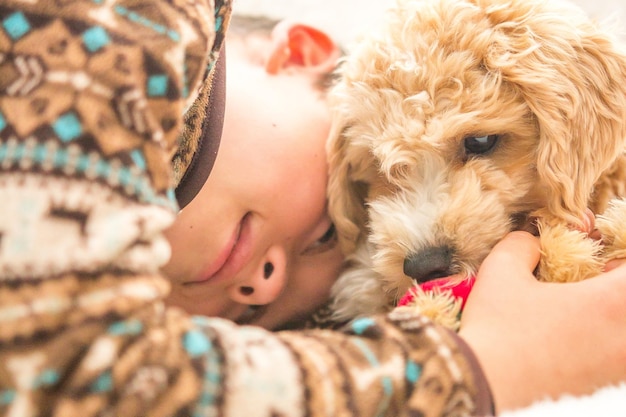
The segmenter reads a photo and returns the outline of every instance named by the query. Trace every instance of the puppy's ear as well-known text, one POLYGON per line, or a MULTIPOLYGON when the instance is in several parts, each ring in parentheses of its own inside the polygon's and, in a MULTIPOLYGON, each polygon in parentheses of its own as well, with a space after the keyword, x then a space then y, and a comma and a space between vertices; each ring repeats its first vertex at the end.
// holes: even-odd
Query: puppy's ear
POLYGON ((504 81, 518 90, 536 117, 540 134, 537 150, 537 171, 542 184, 547 187, 548 214, 573 224, 578 224, 587 205, 595 183, 603 171, 607 169, 623 151, 626 137, 626 52, 620 49, 619 43, 593 25, 577 10, 536 10, 537 18, 527 16, 514 26, 504 21, 500 30, 496 27, 493 46, 485 64, 489 70, 499 71, 504 81))
POLYGON ((366 165, 373 158, 354 144, 347 136, 349 128, 343 125, 342 120, 335 120, 332 126, 327 144, 327 151, 329 166, 328 199, 329 215, 334 223, 338 234, 340 245, 345 254, 353 252, 359 240, 363 238, 367 220, 366 200, 368 189, 367 181, 365 181, 365 171, 372 169, 366 165))

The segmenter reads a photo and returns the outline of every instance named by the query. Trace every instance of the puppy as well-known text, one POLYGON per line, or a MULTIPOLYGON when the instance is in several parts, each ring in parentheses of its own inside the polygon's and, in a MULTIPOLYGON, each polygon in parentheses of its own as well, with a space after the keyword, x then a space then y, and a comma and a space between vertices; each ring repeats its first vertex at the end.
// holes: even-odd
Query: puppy
POLYGON ((533 229, 540 237, 543 252, 537 278, 560 282, 584 279, 600 272, 607 259, 624 257, 626 246, 626 203, 616 198, 626 194, 626 53, 619 41, 593 22, 577 6, 557 0, 401 0, 389 12, 381 30, 356 44, 339 68, 339 80, 330 93, 334 122, 327 148, 330 162, 329 210, 337 228, 342 248, 349 256, 346 271, 333 288, 335 318, 339 321, 392 308, 399 297, 412 285, 451 275, 460 280, 473 275, 495 244, 513 229, 533 229), (612 200, 611 209, 596 220, 603 237, 602 246, 580 231, 587 208, 602 214, 612 200))

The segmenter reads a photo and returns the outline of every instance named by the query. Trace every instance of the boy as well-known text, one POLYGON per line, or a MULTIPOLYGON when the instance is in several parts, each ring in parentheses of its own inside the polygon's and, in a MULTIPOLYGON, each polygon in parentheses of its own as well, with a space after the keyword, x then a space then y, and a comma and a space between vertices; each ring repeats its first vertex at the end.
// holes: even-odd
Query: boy
MULTIPOLYGON (((327 168, 324 145, 331 122, 323 92, 340 54, 339 48, 326 34, 310 26, 284 21, 277 24, 267 19, 234 16, 227 37, 225 118, 220 148, 210 175, 196 195, 183 209, 166 233, 174 252, 164 270, 173 285, 168 301, 194 314, 225 317, 233 320, 250 322, 272 328, 308 313, 324 301, 341 265, 343 257, 336 242, 334 229, 326 212, 326 186, 327 168)), ((188 127, 183 138, 191 137, 192 129, 188 127)))

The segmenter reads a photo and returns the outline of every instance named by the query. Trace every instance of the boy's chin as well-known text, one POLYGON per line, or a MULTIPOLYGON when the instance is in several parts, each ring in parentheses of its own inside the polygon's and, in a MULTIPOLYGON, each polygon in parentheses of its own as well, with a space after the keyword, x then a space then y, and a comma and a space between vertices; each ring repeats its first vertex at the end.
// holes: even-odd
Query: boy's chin
POLYGON ((288 314, 283 310, 270 306, 257 306, 253 317, 246 323, 242 323, 258 326, 273 331, 298 329, 304 327, 306 314, 299 314, 303 317, 295 317, 294 314, 288 314))

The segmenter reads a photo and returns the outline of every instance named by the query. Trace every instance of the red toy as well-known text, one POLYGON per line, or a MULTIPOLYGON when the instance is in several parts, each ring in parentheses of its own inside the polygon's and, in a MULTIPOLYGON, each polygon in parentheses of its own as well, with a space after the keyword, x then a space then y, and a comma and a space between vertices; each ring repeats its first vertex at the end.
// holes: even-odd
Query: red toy
POLYGON ((398 307, 402 306, 406 308, 418 308, 424 314, 439 323, 457 330, 460 323, 460 316, 468 296, 475 282, 475 276, 464 279, 460 279, 457 277, 448 277, 432 280, 415 287, 410 288, 398 302, 398 307))

